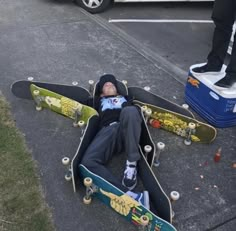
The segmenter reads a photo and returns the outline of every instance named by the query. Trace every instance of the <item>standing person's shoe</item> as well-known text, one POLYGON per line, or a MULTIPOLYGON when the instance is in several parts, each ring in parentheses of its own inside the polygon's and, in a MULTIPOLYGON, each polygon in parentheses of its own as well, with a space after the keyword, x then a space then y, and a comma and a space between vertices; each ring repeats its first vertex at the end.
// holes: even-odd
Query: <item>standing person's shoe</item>
POLYGON ((136 164, 126 164, 126 168, 124 172, 124 176, 122 182, 123 186, 127 187, 129 190, 133 190, 135 187, 137 183, 137 173, 136 164))
POLYGON ((218 75, 221 71, 222 67, 216 67, 210 66, 210 65, 206 63, 205 65, 204 63, 204 65, 193 68, 192 71, 193 72, 196 74, 199 74, 204 75, 202 74, 211 75, 218 75))
POLYGON ((148 191, 139 192, 135 193, 130 191, 129 190, 126 194, 133 198, 133 199, 137 201, 145 207, 145 208, 150 209, 150 206, 149 195, 148 191))
POLYGON ((228 89, 235 85, 236 85, 236 78, 232 78, 230 75, 226 74, 226 76, 220 80, 215 83, 215 88, 221 90, 228 89))

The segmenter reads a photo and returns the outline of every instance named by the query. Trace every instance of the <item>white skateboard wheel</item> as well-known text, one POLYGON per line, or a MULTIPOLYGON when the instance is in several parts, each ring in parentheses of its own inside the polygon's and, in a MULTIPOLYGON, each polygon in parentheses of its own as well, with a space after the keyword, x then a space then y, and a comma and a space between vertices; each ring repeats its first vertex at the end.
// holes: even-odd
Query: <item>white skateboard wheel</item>
POLYGON ((88 187, 90 187, 92 184, 92 178, 88 177, 84 178, 84 182, 83 180, 85 186, 88 187))
POLYGON ((34 79, 34 77, 28 77, 28 79, 27 77, 28 81, 33 81, 34 79))
POLYGON ((149 223, 149 217, 145 215, 142 215, 140 218, 141 225, 143 226, 147 226, 149 223))
POLYGON ((70 170, 69 170, 65 176, 65 180, 67 181, 71 181, 72 177, 72 174, 70 170))
POLYGON ((70 159, 68 157, 64 157, 63 159, 62 157, 62 164, 64 165, 68 165, 70 163, 70 159))
POLYGON ((180 194, 176 191, 172 191, 170 194, 170 198, 174 201, 178 200, 180 196, 180 194))
POLYGON ((88 81, 89 85, 93 85, 94 84, 94 80, 90 80, 88 81))
POLYGON ((165 144, 162 142, 158 142, 157 145, 158 150, 163 150, 165 148, 165 144))
POLYGON ((122 80, 122 83, 127 86, 128 82, 127 80, 122 80))
POLYGON ((184 144, 188 146, 191 145, 192 141, 190 140, 186 140, 185 138, 184 143, 184 144))
POLYGON ((78 84, 78 82, 77 81, 73 81, 72 84, 73 86, 77 86, 78 84))
POLYGON ((147 110, 147 106, 142 106, 141 108, 142 112, 145 112, 147 110))
POLYGON ((182 104, 182 107, 185 109, 189 109, 189 105, 187 104, 182 104))
POLYGON ((146 91, 150 91, 151 88, 149 86, 145 86, 144 89, 146 91))
POLYGON ((83 203, 87 205, 91 204, 92 198, 90 197, 91 198, 87 198, 85 195, 83 198, 83 203))
POLYGON ((40 92, 38 91, 40 90, 34 90, 33 93, 35 96, 38 96, 40 92))
POLYGON ((86 123, 82 120, 81 119, 78 123, 79 128, 80 127, 83 127, 85 124, 86 123))
POLYGON ((188 124, 188 127, 191 129, 195 129, 196 126, 195 123, 191 122, 188 124))
POLYGON ((40 106, 36 106, 36 110, 39 111, 43 110, 42 109, 42 107, 40 106))
POLYGON ((145 110, 145 114, 146 116, 150 116, 152 114, 152 110, 150 108, 147 108, 146 112, 145 110))
POLYGON ((149 145, 145 145, 144 150, 147 154, 148 153, 152 151, 152 147, 149 145))

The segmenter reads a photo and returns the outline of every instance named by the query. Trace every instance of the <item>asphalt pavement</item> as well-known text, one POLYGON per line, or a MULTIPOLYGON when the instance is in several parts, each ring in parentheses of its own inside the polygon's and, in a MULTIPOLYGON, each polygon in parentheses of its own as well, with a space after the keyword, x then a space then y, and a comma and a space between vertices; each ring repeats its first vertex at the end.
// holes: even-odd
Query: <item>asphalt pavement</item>
MULTIPOLYGON (((72 121, 47 110, 36 112, 32 102, 15 98, 10 91, 10 86, 15 80, 25 79, 30 76, 36 80, 66 84, 70 84, 74 81, 78 81, 81 86, 88 88, 88 79, 96 80, 104 73, 112 73, 118 78, 127 80, 129 84, 142 87, 151 86, 151 91, 178 104, 184 104, 184 82, 187 77, 187 70, 182 66, 178 65, 160 54, 149 53, 150 49, 139 46, 140 42, 135 39, 120 28, 110 24, 100 16, 88 14, 69 1, 63 0, 56 1, 50 0, 14 0, 10 1, 1 1, 0 16, 0 65, 1 75, 0 90, 10 103, 17 126, 24 135, 28 146, 36 163, 46 201, 51 209, 57 231, 94 230, 122 230, 127 231, 136 230, 134 226, 127 222, 96 199, 90 206, 85 206, 82 201, 85 192, 82 186, 78 193, 74 194, 71 183, 64 181, 64 168, 61 163, 62 157, 66 156, 73 157, 80 141, 80 130, 72 127, 72 121)), ((192 230, 197 231, 211 230, 224 231, 234 231, 236 224, 236 188, 235 184, 236 170, 231 166, 236 160, 235 154, 236 148, 235 140, 236 132, 235 127, 224 129, 217 129, 218 133, 216 140, 208 145, 194 143, 190 146, 185 146, 181 138, 165 131, 150 129, 151 133, 155 142, 163 141, 167 147, 160 157, 161 165, 154 171, 164 190, 168 194, 174 190, 180 192, 180 199, 173 206, 175 213, 173 224, 180 231, 192 230), (218 147, 222 147, 222 160, 218 163, 212 161, 218 147)))

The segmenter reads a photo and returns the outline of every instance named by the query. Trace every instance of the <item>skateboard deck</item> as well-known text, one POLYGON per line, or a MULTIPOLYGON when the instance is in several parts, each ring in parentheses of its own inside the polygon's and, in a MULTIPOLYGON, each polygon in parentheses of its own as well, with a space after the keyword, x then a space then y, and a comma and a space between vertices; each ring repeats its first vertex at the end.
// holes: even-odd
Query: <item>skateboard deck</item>
POLYGON ((85 88, 78 86, 68 85, 49 83, 45 82, 41 82, 25 80, 21 80, 14 82, 11 86, 11 90, 14 95, 19 98, 33 100, 32 94, 31 93, 29 89, 30 89, 30 85, 33 84, 37 85, 37 86, 54 92, 64 96, 66 97, 82 103, 87 101, 91 95, 90 94, 85 88))
POLYGON ((87 124, 88 119, 92 116, 98 114, 96 110, 88 106, 82 104, 76 101, 63 96, 52 91, 50 91, 44 88, 41 88, 31 83, 30 87, 30 91, 34 100, 36 104, 36 108, 37 110, 41 110, 43 108, 47 108, 57 113, 61 114, 74 120, 74 126, 78 125, 79 121, 83 123, 87 124))
POLYGON ((162 97, 144 89, 139 87, 135 87, 131 86, 133 87, 128 87, 128 92, 130 97, 131 97, 135 100, 141 101, 141 102, 153 105, 154 106, 160 107, 177 113, 182 114, 189 117, 194 118, 194 116, 191 111, 190 111, 182 106, 165 99, 162 97))
POLYGON ((84 198, 84 203, 89 204, 92 197, 96 197, 101 200, 101 201, 121 215, 127 220, 133 224, 137 226, 146 226, 147 230, 152 231, 160 230, 161 231, 172 231, 176 230, 171 224, 157 216, 152 212, 136 201, 111 184, 107 181, 95 174, 91 173, 84 165, 79 165, 80 178, 84 180, 84 184, 86 185, 86 195, 84 198))
POLYGON ((149 121, 154 127, 161 128, 168 131, 172 132, 182 137, 186 138, 186 144, 190 144, 191 142, 208 143, 212 142, 215 138, 217 133, 216 129, 210 125, 199 121, 193 118, 188 117, 172 111, 159 107, 155 106, 135 100, 134 103, 140 106, 151 110, 151 114, 149 116, 149 121))

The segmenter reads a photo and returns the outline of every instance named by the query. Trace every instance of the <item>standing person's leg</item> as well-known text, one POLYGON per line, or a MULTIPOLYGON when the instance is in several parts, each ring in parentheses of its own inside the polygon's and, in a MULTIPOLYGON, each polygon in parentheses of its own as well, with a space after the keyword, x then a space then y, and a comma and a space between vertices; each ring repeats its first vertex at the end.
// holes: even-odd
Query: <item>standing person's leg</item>
POLYGON ((216 0, 214 4, 213 12, 212 14, 212 18, 215 24, 215 28, 213 38, 212 45, 212 49, 208 56, 208 65, 212 67, 220 70, 224 62, 227 52, 232 32, 232 28, 234 23, 235 16, 234 1, 236 0, 216 0))
POLYGON ((131 190, 136 186, 137 182, 137 170, 136 168, 137 162, 140 158, 139 148, 139 144, 141 132, 141 128, 142 118, 140 112, 138 108, 134 106, 128 106, 124 108, 123 108, 121 113, 120 116, 120 121, 119 140, 118 144, 120 147, 123 143, 124 149, 124 150, 127 156, 126 167, 124 174, 124 177, 122 183, 125 187, 127 187, 131 190))
POLYGON ((233 22, 234 24, 235 11, 234 7, 235 3, 234 0, 215 0, 212 14, 212 18, 215 24, 215 28, 212 41, 212 47, 210 52, 208 55, 207 60, 208 60, 206 65, 198 67, 193 68, 193 72, 203 74, 209 74, 218 75, 221 70, 223 64, 226 56, 231 36, 232 32, 233 22))
MULTIPOLYGON (((222 79, 216 83, 214 84, 217 86, 222 88, 228 88, 232 86, 232 85, 236 83, 236 32, 234 35, 234 40, 232 48, 232 50, 229 63, 226 70, 226 76, 222 79)), ((232 10, 234 13, 233 19, 235 20, 236 14, 236 1, 234 1, 232 8, 232 10)))
POLYGON ((94 139, 91 143, 86 151, 82 160, 81 163, 91 171, 105 179, 123 191, 126 192, 128 189, 122 185, 120 181, 114 176, 112 174, 105 166, 112 157, 114 153, 116 145, 116 141, 118 133, 119 127, 119 123, 109 126, 105 127, 100 130, 94 139))

